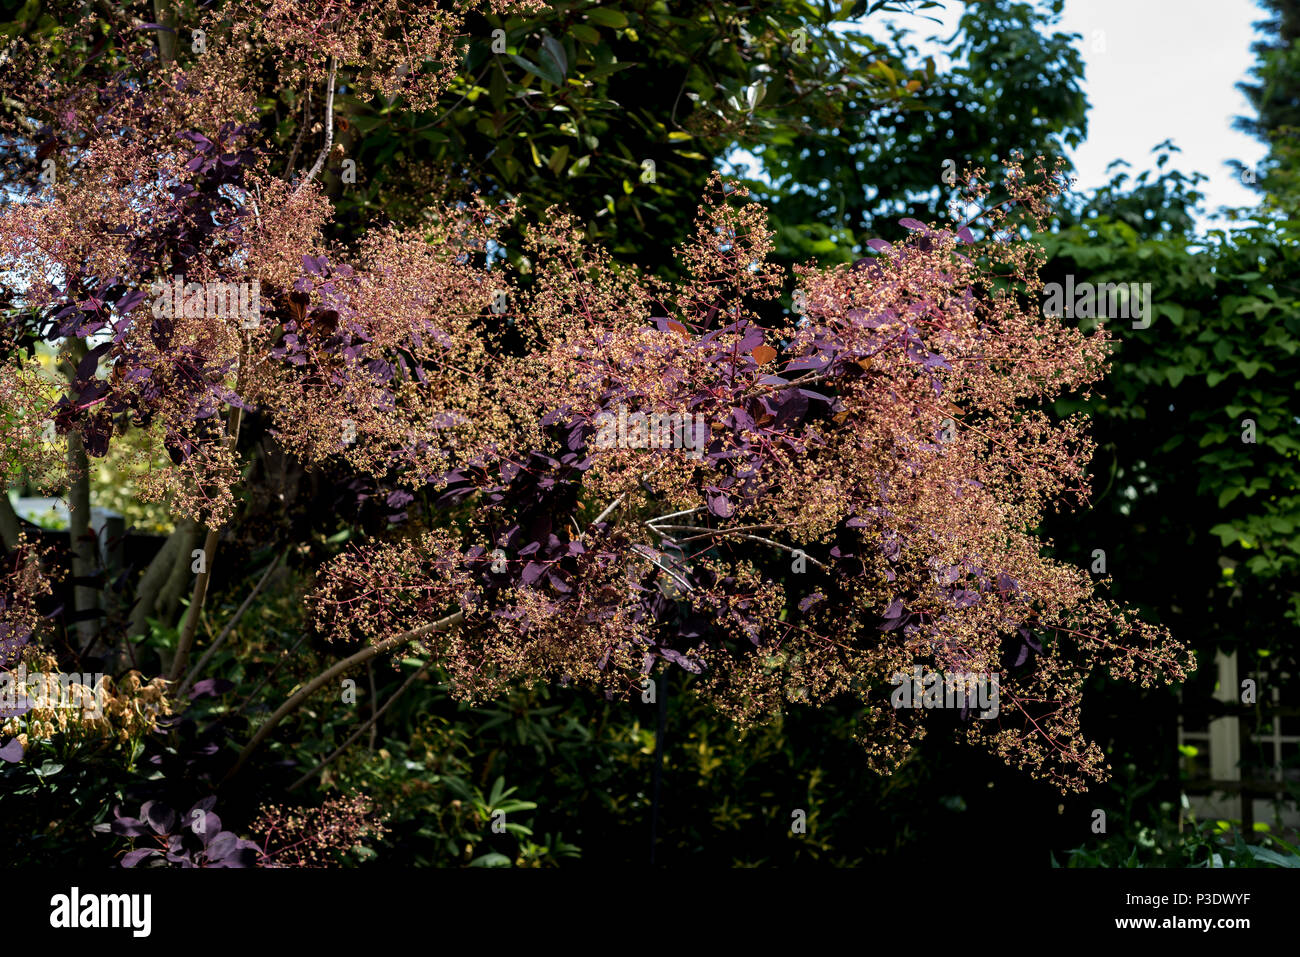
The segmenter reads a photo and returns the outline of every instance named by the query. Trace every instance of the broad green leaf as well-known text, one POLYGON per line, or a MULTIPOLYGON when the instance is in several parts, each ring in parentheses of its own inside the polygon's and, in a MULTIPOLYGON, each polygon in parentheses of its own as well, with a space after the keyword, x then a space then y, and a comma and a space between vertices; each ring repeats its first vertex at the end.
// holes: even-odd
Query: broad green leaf
POLYGON ((510 59, 528 72, 556 86, 563 86, 563 76, 558 72, 553 64, 547 63, 540 65, 535 64, 521 56, 511 54, 510 59))
POLYGON ((611 8, 596 8, 586 11, 587 18, 601 26, 616 28, 621 28, 627 26, 628 20, 624 14, 611 8))
POLYGON ((567 55, 562 44, 553 37, 545 36, 542 42, 542 57, 544 65, 553 67, 562 79, 568 72, 568 62, 567 55))

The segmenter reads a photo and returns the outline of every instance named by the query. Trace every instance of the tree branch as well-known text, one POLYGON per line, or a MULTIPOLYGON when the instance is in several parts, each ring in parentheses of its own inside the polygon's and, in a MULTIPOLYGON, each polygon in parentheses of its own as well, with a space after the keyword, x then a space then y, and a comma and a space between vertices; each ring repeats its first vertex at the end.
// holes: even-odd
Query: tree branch
MULTIPOLYGON (((205 599, 211 572, 220 534, 219 529, 208 529, 202 547, 203 570, 196 575, 190 602, 183 620, 176 651, 167 679, 172 682, 178 681, 188 664, 189 655, 197 630, 197 625, 205 599)), ((181 555, 182 563, 185 557, 181 555)))
POLYGON ((596 525, 601 523, 624 499, 626 495, 620 495, 604 509, 600 515, 588 526, 588 532, 596 525))
POLYGON ((175 694, 176 699, 182 698, 215 654, 274 573, 290 550, 287 548, 276 557, 215 640, 187 676, 175 694))
POLYGON ((459 611, 442 619, 368 646, 324 671, 294 694, 267 720, 241 752, 234 765, 222 780, 223 784, 235 777, 250 757, 283 719, 297 709, 310 697, 341 674, 386 652, 402 646, 418 638, 449 629, 463 623, 465 612, 459 611))
POLYGON ((372 742, 378 720, 400 697, 431 665, 432 661, 425 661, 393 694, 378 710, 374 712, 371 718, 356 729, 335 751, 288 787, 287 791, 293 791, 331 763, 369 728, 372 734, 372 742))
POLYGON ((7 488, 0 486, 0 539, 7 550, 11 551, 16 547, 22 527, 21 521, 8 497, 7 488))
POLYGON ((325 140, 324 147, 311 168, 294 191, 295 195, 303 189, 313 180, 323 167, 332 146, 333 136, 333 106, 335 91, 335 83, 337 64, 336 58, 331 57, 326 100, 324 111, 325 117, 325 140))
MULTIPOLYGON (((66 452, 66 465, 68 477, 69 541, 73 579, 89 580, 94 574, 98 564, 97 542, 91 524, 90 501, 90 468, 82 434, 75 427, 67 433, 66 452)), ((97 615, 76 620, 76 631, 81 655, 87 654, 99 636, 99 621, 97 615)), ((79 613, 99 610, 99 593, 94 585, 74 583, 74 610, 79 613)), ((66 374, 70 384, 75 381, 77 365, 88 350, 81 340, 65 344, 63 352, 66 374)))
MULTIPOLYGON (((179 552, 172 558, 165 582, 158 595, 155 605, 156 616, 160 622, 169 625, 175 620, 181 596, 189 570, 189 556, 197 540, 198 524, 191 519, 183 519, 177 530, 180 534, 179 541, 179 552)), ((148 634, 148 621, 144 621, 141 630, 136 634, 148 634)))
POLYGON ((178 38, 177 29, 177 16, 174 7, 166 0, 154 0, 153 6, 155 22, 166 29, 156 31, 157 35, 159 58, 160 62, 164 67, 168 67, 174 62, 178 38))
MULTIPOLYGON (((204 568, 196 577, 190 603, 178 641, 177 650, 169 674, 169 680, 173 682, 180 680, 186 669, 215 560, 220 533, 219 529, 210 528, 206 534, 203 549, 204 568)), ((232 457, 236 451, 242 419, 242 408, 233 404, 229 411, 227 425, 227 445, 232 457)), ((241 344, 240 365, 235 388, 236 393, 240 392, 247 341, 241 344)))
POLYGON ((285 168, 284 179, 289 180, 292 174, 306 129, 310 124, 312 91, 310 83, 307 87, 303 114, 294 143, 285 168))

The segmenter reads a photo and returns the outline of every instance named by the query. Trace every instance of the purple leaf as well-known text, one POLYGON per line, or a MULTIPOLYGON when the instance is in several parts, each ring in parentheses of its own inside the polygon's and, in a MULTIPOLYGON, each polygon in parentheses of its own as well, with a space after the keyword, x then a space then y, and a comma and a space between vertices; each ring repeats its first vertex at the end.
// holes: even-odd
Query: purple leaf
POLYGON ((77 379, 88 379, 94 375, 100 358, 111 346, 112 342, 106 342, 90 350, 79 362, 76 371, 77 379))
POLYGON ((116 310, 120 313, 125 314, 133 309, 147 298, 147 294, 141 290, 132 290, 119 299, 115 305, 116 310))
POLYGON ((951 367, 942 356, 936 353, 929 353, 924 360, 923 366, 928 369, 939 368, 951 371, 951 367))
POLYGON ((692 673, 698 674, 701 670, 699 663, 670 648, 662 647, 658 649, 660 656, 674 664, 692 673))
POLYGON ((738 343, 736 347, 739 352, 744 353, 749 352, 758 346, 762 344, 764 335, 762 329, 751 326, 738 343))
POLYGON ((119 816, 109 825, 112 833, 123 836, 142 836, 148 834, 149 830, 143 822, 136 818, 119 816))
POLYGON ((170 833, 177 823, 177 815, 175 811, 159 802, 149 801, 142 806, 141 811, 142 818, 151 826, 156 833, 161 835, 170 833))
POLYGON ((825 595, 820 592, 816 592, 801 600, 798 605, 799 612, 806 612, 811 606, 825 600, 825 595))
POLYGON ((706 494, 706 498, 708 509, 711 513, 719 517, 726 518, 731 516, 733 512, 733 507, 725 494, 719 492, 716 494, 706 494))
POLYGON ((217 799, 216 794, 209 794, 209 797, 200 797, 199 800, 194 802, 194 807, 191 807, 190 811, 210 811, 217 806, 217 799))
POLYGON ((196 682, 189 692, 189 696, 192 701, 204 696, 218 697, 235 686, 232 681, 220 678, 209 678, 196 682))
POLYGON ((813 356, 810 356, 794 360, 785 366, 786 373, 797 371, 810 371, 819 372, 826 368, 830 361, 830 357, 824 353, 813 356))
POLYGON ((191 812, 191 831, 197 835, 206 848, 221 831, 221 820, 214 812, 206 810, 199 810, 197 816, 191 812), (196 829, 202 827, 201 831, 196 829))
POLYGON ((205 853, 209 860, 220 860, 235 853, 238 849, 239 840, 237 835, 230 831, 220 831, 205 848, 205 853))

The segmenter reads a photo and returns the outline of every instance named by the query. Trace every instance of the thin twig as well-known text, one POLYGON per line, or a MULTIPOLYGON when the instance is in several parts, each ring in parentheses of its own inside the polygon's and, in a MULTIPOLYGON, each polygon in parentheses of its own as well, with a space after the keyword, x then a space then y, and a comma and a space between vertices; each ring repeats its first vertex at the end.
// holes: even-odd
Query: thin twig
POLYGON ((287 162, 284 175, 285 181, 290 179, 306 129, 310 125, 312 90, 308 84, 304 107, 304 116, 300 123, 296 138, 287 162))
POLYGON ((812 556, 807 554, 803 549, 799 549, 774 540, 759 536, 744 534, 739 537, 767 544, 784 550, 792 554, 798 553, 820 567, 826 567, 822 562, 812 556))
POLYGON ((704 538, 708 538, 718 534, 726 534, 773 529, 775 526, 768 524, 756 524, 717 529, 700 526, 676 525, 652 526, 656 530, 661 529, 676 530, 680 531, 691 530, 700 532, 702 534, 681 538, 681 542, 688 542, 704 538))
POLYGON ((465 616, 462 610, 437 621, 415 628, 389 639, 370 645, 331 667, 314 678, 288 699, 262 726, 241 752, 232 768, 223 779, 222 784, 236 776, 250 757, 283 719, 296 710, 310 697, 327 684, 351 668, 364 663, 381 654, 402 646, 418 638, 455 627, 463 622, 465 616))
POLYGON ((693 587, 689 581, 685 579, 665 565, 660 563, 655 555, 643 545, 633 545, 635 551, 671 577, 687 591, 694 591, 693 587))
POLYGON ((589 526, 588 530, 602 522, 625 498, 627 494, 623 494, 617 497, 589 526))
POLYGON ((803 376, 797 379, 774 384, 762 385, 751 389, 742 395, 742 399, 749 398, 769 392, 779 391, 790 388, 798 388, 831 378, 828 373, 817 373, 803 376))
POLYGON ((376 712, 333 752, 312 769, 289 786, 288 790, 293 791, 334 761, 337 757, 369 728, 374 735, 378 720, 388 709, 431 665, 431 660, 423 663, 376 712))
POLYGON ((674 512, 648 520, 645 524, 653 526, 659 522, 695 513, 702 510, 703 506, 695 508, 674 512))
POLYGON ((266 584, 281 562, 287 556, 289 549, 285 548, 274 560, 215 640, 187 676, 174 696, 180 700, 222 645, 235 626, 266 584))
POLYGON ((792 554, 797 552, 802 553, 804 557, 820 567, 826 567, 823 563, 801 549, 761 536, 741 533, 741 529, 710 529, 700 526, 676 525, 669 525, 661 526, 652 524, 648 526, 667 540, 682 544, 704 538, 709 538, 721 535, 730 535, 771 545, 786 551, 792 554), (665 530, 677 530, 698 531, 703 533, 678 540, 664 534, 665 530))
POLYGON ((275 676, 283 665, 306 639, 308 635, 303 633, 288 650, 282 654, 280 659, 270 671, 257 684, 237 710, 241 714, 245 711, 255 698, 257 693, 271 678, 275 676))

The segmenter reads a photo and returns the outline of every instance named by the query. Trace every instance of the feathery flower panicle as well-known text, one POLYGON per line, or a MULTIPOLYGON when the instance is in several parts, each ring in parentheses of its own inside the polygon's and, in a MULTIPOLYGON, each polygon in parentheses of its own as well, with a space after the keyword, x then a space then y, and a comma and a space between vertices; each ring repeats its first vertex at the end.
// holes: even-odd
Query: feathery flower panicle
POLYGON ((371 799, 362 793, 329 799, 319 808, 293 808, 275 805, 264 806, 251 826, 252 832, 259 836, 262 848, 259 866, 313 868, 336 864, 339 856, 367 840, 381 839, 389 830, 382 823, 383 815, 376 810, 371 799))
MULTIPOLYGON (((584 247, 572 221, 554 212, 528 242, 536 266, 518 318, 532 352, 502 357, 481 383, 482 409, 503 412, 519 426, 492 443, 453 453, 444 500, 471 505, 460 545, 444 538, 419 567, 436 568, 443 600, 404 618, 379 612, 435 593, 426 572, 412 570, 410 544, 372 546, 363 561, 387 572, 358 579, 354 557, 324 571, 320 624, 335 636, 363 634, 377 640, 459 608, 466 624, 424 639, 463 696, 478 701, 516 680, 575 680, 618 694, 632 693, 661 660, 697 673, 720 707, 744 724, 769 717, 788 704, 854 694, 867 706, 862 743, 882 771, 895 767, 926 728, 927 711, 890 708, 891 679, 921 666, 934 671, 1001 675, 999 717, 971 723, 967 738, 1069 790, 1105 775, 1102 754, 1079 730, 1080 687, 1092 668, 1144 683, 1181 679, 1191 663, 1180 644, 1094 595, 1088 575, 1043 556, 1044 542, 1030 534, 1048 508, 1085 498, 1090 443, 1078 418, 1055 422, 1043 405, 1064 392, 1086 390, 1103 372, 1109 338, 1064 327, 1034 307, 1041 253, 1017 231, 1043 214, 1062 183, 1041 161, 1030 178, 1015 161, 1006 166, 1011 201, 986 215, 987 239, 904 221, 912 236, 851 267, 797 270, 805 314, 797 325, 763 327, 758 304, 779 294, 782 276, 764 263, 772 245, 759 207, 715 176, 693 240, 680 251, 688 279, 678 287, 644 279, 584 247), (617 409, 646 421, 704 422, 699 444, 600 440, 617 409), (338 598, 344 577, 354 591, 346 603, 338 598)), ((972 199, 983 201, 989 188, 976 178, 972 199)))
POLYGON ((243 419, 256 416, 279 448, 311 467, 344 468, 399 504, 425 492, 437 504, 431 528, 407 526, 348 551, 322 569, 312 605, 321 632, 339 641, 415 638, 446 667, 456 694, 481 701, 517 681, 572 680, 614 695, 634 693, 659 667, 680 667, 741 724, 848 694, 864 704, 862 742, 875 765, 890 770, 936 719, 928 710, 891 707, 895 678, 917 669, 1000 676, 998 714, 965 725, 968 739, 1069 790, 1106 776, 1103 756, 1080 732, 1081 685, 1095 668, 1138 683, 1181 680, 1191 663, 1181 644, 1096 594, 1086 573, 1046 557, 1048 543, 1031 534, 1049 509, 1085 501, 1091 445, 1081 418, 1057 421, 1046 405, 1063 394, 1085 394, 1104 372, 1110 339, 1103 327, 1086 334, 1040 312, 1042 251, 1027 238, 1065 185, 1058 169, 1010 158, 996 186, 974 170, 965 185, 976 219, 954 230, 903 219, 908 236, 849 266, 796 268, 793 317, 772 319, 788 278, 769 261, 774 239, 761 205, 715 173, 679 255, 681 281, 652 278, 587 243, 581 224, 562 210, 524 211, 483 199, 431 206, 420 228, 374 227, 346 248, 324 238, 332 208, 315 177, 328 150, 306 172, 272 170, 257 127, 258 57, 276 49, 304 91, 333 83, 348 69, 365 90, 429 106, 448 79, 463 9, 428 8, 399 1, 275 3, 256 17, 207 21, 213 36, 240 41, 163 66, 147 38, 123 37, 104 76, 59 78, 56 49, 1 65, 27 92, 36 132, 8 117, 0 135, 55 157, 61 175, 0 208, 0 292, 18 317, 4 343, 35 337, 63 344, 69 362, 52 400, 10 348, 0 366, 0 394, 18 413, 0 425, 36 461, 35 431, 78 436, 92 458, 129 429, 142 432, 143 492, 216 529, 231 520, 242 475, 238 440, 243 419), (505 227, 521 225, 530 271, 516 276, 498 250, 505 227), (241 289, 239 310, 220 291, 241 289))

